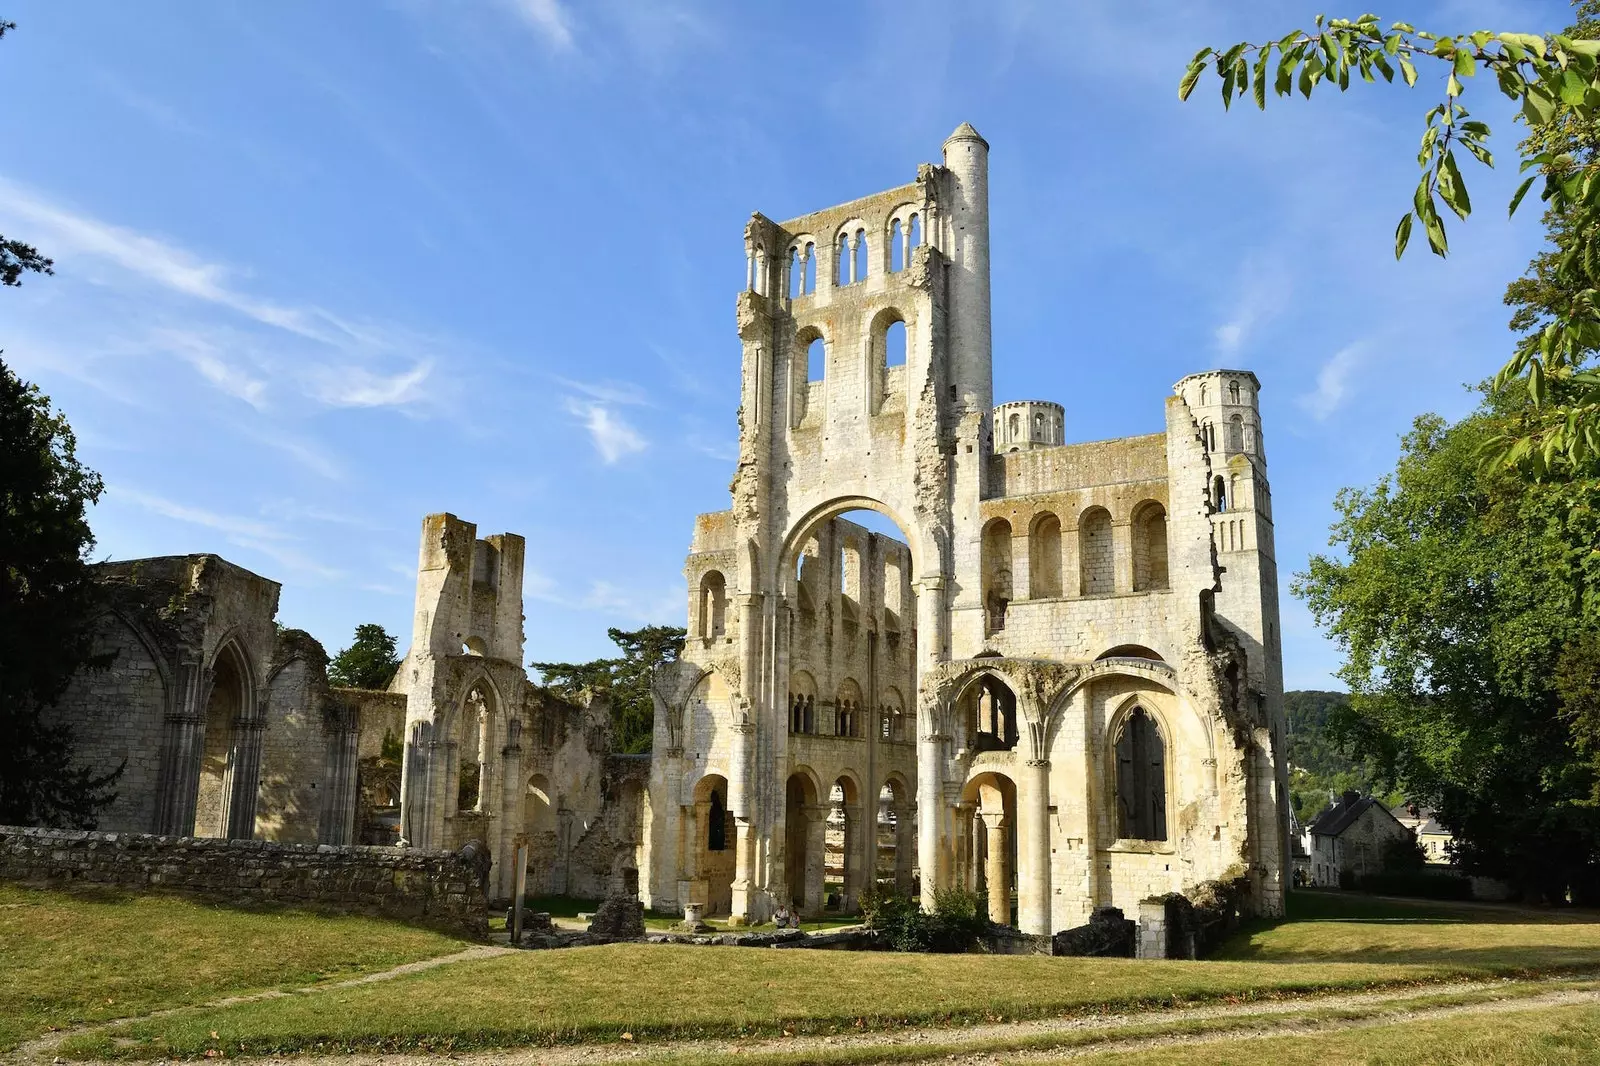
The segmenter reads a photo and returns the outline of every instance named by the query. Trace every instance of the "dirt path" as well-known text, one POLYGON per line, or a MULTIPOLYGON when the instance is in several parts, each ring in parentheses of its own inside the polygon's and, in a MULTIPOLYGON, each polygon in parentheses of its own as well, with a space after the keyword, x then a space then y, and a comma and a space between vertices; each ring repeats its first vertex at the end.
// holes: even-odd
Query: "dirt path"
POLYGON ((210 1002, 188 1004, 131 1017, 66 1028, 23 1043, 9 1053, 0 1057, 0 1061, 34 1061, 53 1056, 53 1052, 63 1041, 72 1036, 116 1027, 130 1022, 156 1019, 188 1010, 220 1007, 305 994, 314 994, 384 981, 454 963, 476 961, 512 952, 512 948, 489 945, 481 945, 450 954, 404 964, 389 969, 352 978, 289 990, 270 990, 227 997, 210 1002))

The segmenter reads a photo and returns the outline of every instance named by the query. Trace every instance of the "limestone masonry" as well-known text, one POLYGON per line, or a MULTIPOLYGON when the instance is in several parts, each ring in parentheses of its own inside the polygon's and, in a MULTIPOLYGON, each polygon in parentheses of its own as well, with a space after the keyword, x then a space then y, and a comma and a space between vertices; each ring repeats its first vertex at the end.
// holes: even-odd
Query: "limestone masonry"
POLYGON ((964 124, 909 184, 779 224, 755 214, 745 228, 747 283, 735 306, 744 359, 731 509, 697 517, 686 565, 689 640, 681 661, 658 672, 653 755, 615 756, 604 697, 569 705, 527 681, 523 628, 523 541, 440 513, 424 520, 411 648, 387 694, 329 688, 323 650, 307 634, 274 628, 279 586, 208 554, 103 565, 114 604, 101 629, 112 668, 80 677, 60 707, 95 767, 127 766, 102 829, 195 836, 453 849, 481 840, 492 857, 489 897, 511 893, 514 838, 531 838, 530 891, 600 898, 636 882, 645 906, 762 921, 783 904, 803 912, 853 909, 868 890, 967 887, 987 894, 991 916, 1035 935, 1084 926, 1099 907, 1140 914, 1140 901, 1242 878, 1254 912, 1280 914, 1288 842, 1281 667, 1271 504, 1254 374, 1214 369, 1179 380, 1145 435, 1069 444, 1064 408, 1047 400, 992 404, 987 142, 964 124))

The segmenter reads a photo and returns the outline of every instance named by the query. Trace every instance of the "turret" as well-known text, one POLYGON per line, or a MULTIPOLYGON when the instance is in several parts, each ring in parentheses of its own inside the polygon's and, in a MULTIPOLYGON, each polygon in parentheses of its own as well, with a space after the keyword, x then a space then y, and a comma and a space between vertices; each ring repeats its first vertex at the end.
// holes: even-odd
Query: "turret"
POLYGON ((1064 443, 1064 408, 1059 404, 1046 401, 1017 401, 995 406, 993 414, 993 435, 994 453, 999 454, 1060 445, 1064 443))
POLYGON ((948 227, 946 249, 950 261, 949 286, 952 364, 952 382, 959 405, 987 414, 992 404, 992 363, 988 183, 988 144, 970 123, 962 123, 943 144, 944 164, 953 179, 942 221, 948 227))

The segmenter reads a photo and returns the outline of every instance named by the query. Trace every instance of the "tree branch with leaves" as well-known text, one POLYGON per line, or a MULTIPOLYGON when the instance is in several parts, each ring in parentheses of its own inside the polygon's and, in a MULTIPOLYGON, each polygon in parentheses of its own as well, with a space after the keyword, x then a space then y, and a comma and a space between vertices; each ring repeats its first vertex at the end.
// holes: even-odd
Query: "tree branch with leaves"
POLYGON ((1542 325, 1523 336, 1493 382, 1502 393, 1513 380, 1524 386, 1529 402, 1520 416, 1483 445, 1486 460, 1517 465, 1538 478, 1558 465, 1579 468, 1600 461, 1600 376, 1591 364, 1600 340, 1600 255, 1592 236, 1600 217, 1600 169, 1592 158, 1563 151, 1536 135, 1572 122, 1588 123, 1600 118, 1600 42, 1572 36, 1481 31, 1455 36, 1439 36, 1397 21, 1384 30, 1377 15, 1365 14, 1354 20, 1317 17, 1313 31, 1296 30, 1266 44, 1239 43, 1225 49, 1203 48, 1195 55, 1179 85, 1179 99, 1187 99, 1209 68, 1219 77, 1224 107, 1248 95, 1264 110, 1268 95, 1310 97, 1319 86, 1348 90, 1353 80, 1418 83, 1418 63, 1440 63, 1446 72, 1443 99, 1426 113, 1418 157, 1421 176, 1395 232, 1395 254, 1402 257, 1419 222, 1431 250, 1442 257, 1449 253, 1443 211, 1466 221, 1473 208, 1457 155, 1458 148, 1491 168, 1490 126, 1472 117, 1461 101, 1478 73, 1492 75, 1500 93, 1520 106, 1520 117, 1536 133, 1522 144, 1521 172, 1535 171, 1522 181, 1508 204, 1512 215, 1541 176, 1540 197, 1561 220, 1568 239, 1550 269, 1552 299, 1542 325))

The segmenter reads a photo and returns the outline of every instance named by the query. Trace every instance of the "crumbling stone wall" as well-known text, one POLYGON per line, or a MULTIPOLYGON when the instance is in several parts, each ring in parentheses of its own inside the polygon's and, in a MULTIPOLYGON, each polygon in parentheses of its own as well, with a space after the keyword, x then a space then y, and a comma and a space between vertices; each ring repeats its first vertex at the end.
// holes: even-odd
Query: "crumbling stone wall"
POLYGON ((145 834, 72 831, 0 826, 0 879, 50 887, 86 884, 167 891, 197 897, 300 906, 342 913, 368 914, 398 919, 478 940, 488 939, 486 902, 471 862, 453 853, 413 851, 387 848, 281 844, 261 841, 167 837, 145 834))

